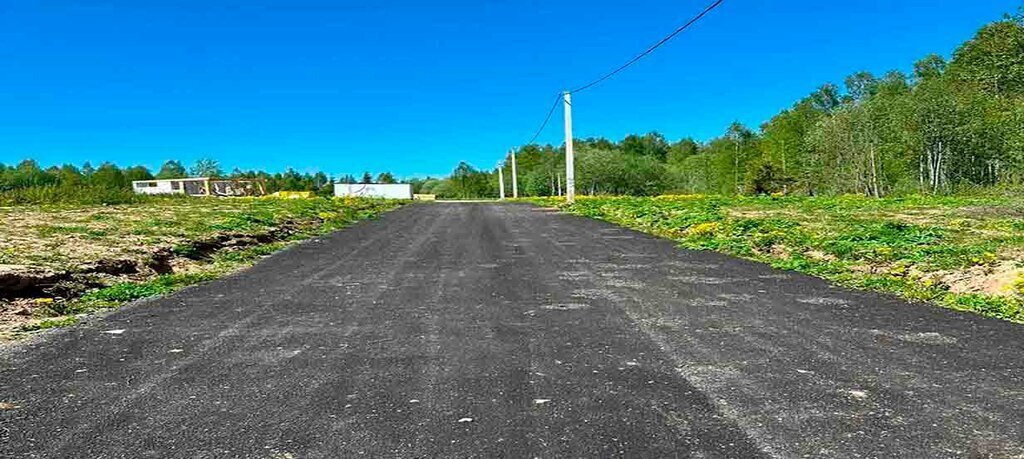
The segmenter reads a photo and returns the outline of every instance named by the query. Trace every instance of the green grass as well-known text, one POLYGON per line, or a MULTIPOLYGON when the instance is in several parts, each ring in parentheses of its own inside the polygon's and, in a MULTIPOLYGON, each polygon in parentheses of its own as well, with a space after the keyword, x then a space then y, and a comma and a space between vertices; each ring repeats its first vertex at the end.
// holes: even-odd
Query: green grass
POLYGON ((228 264, 240 264, 251 263, 265 256, 267 256, 287 246, 287 242, 274 242, 266 244, 237 250, 223 251, 217 254, 214 259, 215 263, 228 264))
POLYGON ((1021 282, 1006 291, 992 292, 951 291, 950 274, 981 276, 997 267, 1020 263, 1024 257, 1024 199, 998 196, 963 197, 949 196, 938 197, 922 196, 882 199, 847 196, 825 198, 783 197, 664 196, 651 198, 619 197, 586 197, 569 206, 555 199, 535 199, 538 204, 559 206, 565 211, 606 221, 675 240, 684 248, 718 251, 821 277, 849 287, 895 293, 909 299, 930 302, 949 308, 1024 323, 1024 297, 1020 290, 1021 282))
POLYGON ((80 301, 85 303, 104 304, 114 304, 127 302, 148 297, 167 294, 186 286, 214 279, 218 276, 213 273, 192 273, 188 274, 171 274, 159 276, 149 281, 137 283, 129 282, 118 283, 89 293, 81 297, 80 301))
POLYGON ((93 238, 98 238, 108 235, 107 231, 100 229, 91 228, 79 225, 42 225, 37 228, 39 236, 46 238, 57 235, 74 234, 78 234, 93 238))
POLYGON ((79 323, 79 318, 75 316, 65 316, 61 317, 46 318, 23 326, 19 329, 24 332, 29 332, 72 325, 79 323))
POLYGON ((43 319, 22 328, 22 332, 77 323, 77 321, 60 322, 75 314, 82 314, 104 309, 115 308, 126 303, 145 298, 169 294, 188 286, 215 279, 220 276, 222 272, 209 271, 197 273, 160 275, 148 281, 138 282, 119 282, 107 287, 92 291, 77 299, 51 303, 45 307, 35 311, 36 316, 43 319))
POLYGON ((53 204, 0 207, 0 219, 6 223, 0 226, 0 259, 4 264, 33 266, 56 271, 68 270, 103 258, 143 259, 156 247, 180 247, 185 250, 191 244, 223 234, 257 235, 275 231, 284 231, 298 238, 321 234, 345 227, 357 221, 373 217, 399 204, 392 201, 361 199, 267 199, 245 198, 222 199, 164 197, 152 197, 139 203, 112 205, 53 204))

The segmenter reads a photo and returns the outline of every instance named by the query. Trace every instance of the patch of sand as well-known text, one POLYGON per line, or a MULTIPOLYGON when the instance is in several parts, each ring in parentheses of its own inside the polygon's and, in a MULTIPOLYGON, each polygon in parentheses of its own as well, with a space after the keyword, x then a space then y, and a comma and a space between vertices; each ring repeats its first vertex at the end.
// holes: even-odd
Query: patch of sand
POLYGON ((1009 296, 1016 293, 1015 283, 1024 277, 1024 270, 1017 261, 1007 260, 994 265, 976 266, 963 270, 937 272, 930 275, 949 287, 950 292, 962 294, 967 293, 977 293, 1001 296, 1009 296))

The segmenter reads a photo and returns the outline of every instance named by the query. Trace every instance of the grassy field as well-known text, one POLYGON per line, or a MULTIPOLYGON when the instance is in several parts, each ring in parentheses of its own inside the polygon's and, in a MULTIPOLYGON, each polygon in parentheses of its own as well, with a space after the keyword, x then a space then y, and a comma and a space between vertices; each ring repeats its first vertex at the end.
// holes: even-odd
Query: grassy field
POLYGON ((252 264, 260 258, 296 241, 335 230, 360 220, 372 218, 400 204, 395 201, 359 199, 253 199, 151 198, 123 205, 0 206, 0 294, 0 335, 9 337, 17 333, 77 322, 81 314, 149 296, 167 293, 188 285, 215 278, 252 264))
POLYGON ((832 198, 760 197, 663 196, 651 198, 613 197, 581 198, 572 206, 555 199, 533 200, 538 204, 562 207, 565 211, 610 222, 677 241, 682 247, 721 252, 768 263, 776 267, 803 272, 854 288, 891 292, 912 300, 925 301, 954 309, 1024 324, 1024 198, 998 197, 917 197, 878 199, 849 196, 832 198))

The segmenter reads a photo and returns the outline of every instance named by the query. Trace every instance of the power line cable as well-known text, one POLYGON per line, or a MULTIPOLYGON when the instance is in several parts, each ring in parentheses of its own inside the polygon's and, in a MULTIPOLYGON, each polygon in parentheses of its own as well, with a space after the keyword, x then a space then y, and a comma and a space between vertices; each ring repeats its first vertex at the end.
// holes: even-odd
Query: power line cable
POLYGON ((626 63, 609 73, 591 82, 568 92, 576 93, 590 88, 604 81, 622 71, 652 52, 701 19, 710 12, 721 4, 725 0, 716 0, 693 18, 659 41, 626 63))
MULTIPOLYGON (((632 59, 621 66, 595 80, 568 92, 572 94, 588 89, 608 79, 622 71, 660 47, 691 26, 720 5, 725 0, 716 0, 708 6, 697 15, 665 37, 632 59)), ((557 94, 553 103, 539 128, 531 138, 525 145, 533 144, 546 127, 558 104, 564 94, 557 94)))
POLYGON ((528 145, 533 144, 536 139, 537 139, 549 122, 554 112, 558 105, 558 102, 561 100, 562 94, 556 94, 555 100, 546 115, 541 125, 535 133, 528 142, 523 145, 528 145))

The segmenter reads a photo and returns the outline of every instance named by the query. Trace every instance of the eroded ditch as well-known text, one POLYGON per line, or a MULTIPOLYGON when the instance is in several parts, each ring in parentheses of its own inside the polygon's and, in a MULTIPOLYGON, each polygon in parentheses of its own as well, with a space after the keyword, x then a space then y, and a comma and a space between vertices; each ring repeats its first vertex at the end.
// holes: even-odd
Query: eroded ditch
POLYGON ((266 231, 254 234, 237 232, 219 233, 209 237, 172 246, 163 246, 152 249, 148 254, 135 258, 102 259, 60 271, 25 265, 0 265, 0 325, 27 321, 36 315, 36 309, 50 307, 55 303, 73 301, 94 290, 123 282, 144 282, 158 276, 179 273, 185 267, 212 262, 216 254, 231 250, 239 250, 286 240, 298 232, 299 228, 294 224, 285 224, 266 231))

